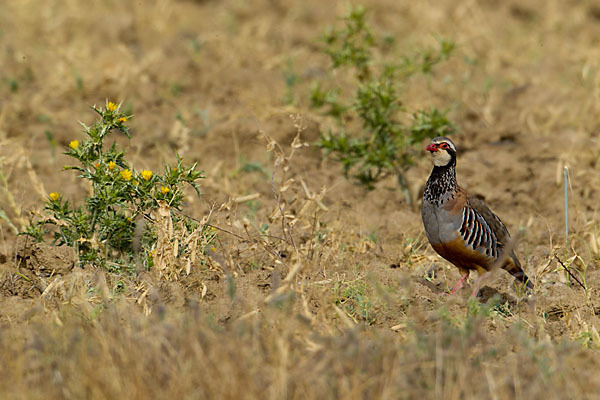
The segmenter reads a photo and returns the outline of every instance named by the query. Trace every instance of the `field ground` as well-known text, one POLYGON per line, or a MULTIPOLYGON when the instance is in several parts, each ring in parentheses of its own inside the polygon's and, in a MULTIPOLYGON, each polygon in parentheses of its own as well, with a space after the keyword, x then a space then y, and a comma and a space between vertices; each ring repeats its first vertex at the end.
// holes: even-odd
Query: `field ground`
MULTIPOLYGON (((430 77, 416 77, 401 88, 408 112, 433 105, 447 110, 460 131, 452 137, 459 147, 458 182, 483 197, 518 239, 517 251, 536 288, 530 297, 516 291, 508 274, 500 271, 485 283, 480 300, 469 299, 470 287, 455 296, 443 295, 460 278, 457 270, 439 258, 427 244, 418 212, 407 205, 392 176, 368 192, 345 179, 338 164, 322 156, 314 141, 335 122, 309 108, 308 95, 312 82, 348 81, 342 73, 330 75, 328 58, 319 51, 319 36, 347 12, 347 2, 262 0, 188 1, 178 0, 81 2, 25 0, 0 4, 0 203, 2 207, 0 262, 0 388, 1 398, 460 398, 585 399, 600 395, 600 338, 598 197, 600 189, 600 9, 593 1, 503 2, 465 0, 409 2, 364 0, 374 31, 395 37, 398 55, 436 44, 438 36, 452 39, 458 48, 430 77), (212 211, 211 222, 220 229, 218 245, 177 281, 164 281, 149 273, 129 277, 73 265, 72 252, 27 243, 16 235, 42 206, 48 192, 56 191, 79 203, 89 190, 70 172, 59 172, 70 161, 61 153, 71 140, 82 138, 78 121, 90 123, 94 117, 89 105, 120 101, 132 112, 132 141, 120 140, 136 168, 156 169, 179 153, 206 171, 201 199, 189 194, 185 212, 199 219, 212 211), (562 175, 564 165, 570 170, 570 246, 565 248, 562 175), (585 289, 568 278, 555 256, 574 268, 585 289)), ((432 166, 425 153, 408 175, 414 193, 421 191, 432 166)))

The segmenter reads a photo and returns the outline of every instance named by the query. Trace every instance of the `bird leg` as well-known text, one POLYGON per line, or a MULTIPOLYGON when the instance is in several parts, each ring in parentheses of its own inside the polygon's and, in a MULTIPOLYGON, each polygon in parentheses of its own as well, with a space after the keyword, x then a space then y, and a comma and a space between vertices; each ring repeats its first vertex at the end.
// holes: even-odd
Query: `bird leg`
POLYGON ((464 273, 458 282, 455 286, 450 292, 451 295, 456 293, 459 289, 463 287, 463 282, 468 278, 469 274, 468 270, 466 273, 464 273))
POLYGON ((475 282, 473 291, 471 296, 473 297, 477 297, 478 294, 485 277, 489 275, 491 273, 488 271, 485 272, 480 274, 476 281, 475 282))

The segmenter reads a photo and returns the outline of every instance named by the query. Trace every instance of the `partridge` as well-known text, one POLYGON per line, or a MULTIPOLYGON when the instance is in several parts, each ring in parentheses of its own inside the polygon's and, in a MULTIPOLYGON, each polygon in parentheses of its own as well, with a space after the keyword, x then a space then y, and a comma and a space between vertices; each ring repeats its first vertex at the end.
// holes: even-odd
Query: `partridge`
POLYGON ((462 276, 450 293, 452 294, 462 287, 471 270, 476 270, 480 276, 496 267, 501 267, 530 289, 534 289, 532 283, 524 272, 516 255, 509 244, 511 240, 507 228, 482 200, 470 195, 457 184, 455 171, 457 154, 455 144, 447 137, 436 137, 425 149, 430 152, 434 167, 429 177, 424 190, 421 213, 427 238, 434 249, 438 254, 458 268, 462 276))

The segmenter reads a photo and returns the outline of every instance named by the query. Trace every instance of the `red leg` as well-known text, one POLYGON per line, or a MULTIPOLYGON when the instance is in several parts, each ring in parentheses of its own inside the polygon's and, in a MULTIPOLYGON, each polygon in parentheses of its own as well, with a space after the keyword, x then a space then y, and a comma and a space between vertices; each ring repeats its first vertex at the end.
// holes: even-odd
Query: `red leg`
POLYGON ((463 287, 463 282, 468 278, 469 274, 468 270, 466 273, 462 275, 462 276, 458 282, 455 286, 450 292, 451 295, 456 293, 459 289, 463 287))
POLYGON ((477 297, 477 295, 479 291, 479 282, 478 284, 479 278, 474 286, 474 289, 471 295, 473 297, 477 297))
POLYGON ((486 275, 487 273, 489 276, 489 272, 483 272, 485 273, 480 273, 480 274, 474 285, 474 288, 472 293, 472 297, 476 297, 481 287, 482 282, 484 278, 486 275))

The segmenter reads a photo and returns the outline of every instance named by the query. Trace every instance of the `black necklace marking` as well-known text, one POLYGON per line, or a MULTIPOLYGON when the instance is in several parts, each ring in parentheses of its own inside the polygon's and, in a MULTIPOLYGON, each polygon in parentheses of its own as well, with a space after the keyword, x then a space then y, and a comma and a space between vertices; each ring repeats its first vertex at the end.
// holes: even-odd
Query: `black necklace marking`
POLYGON ((445 200, 453 199, 458 186, 456 180, 455 166, 456 162, 453 156, 451 160, 446 166, 434 166, 434 167, 426 185, 423 196, 423 200, 437 206, 441 206, 445 200))

